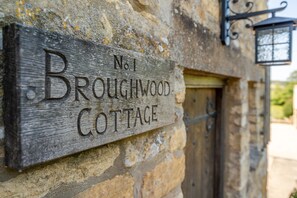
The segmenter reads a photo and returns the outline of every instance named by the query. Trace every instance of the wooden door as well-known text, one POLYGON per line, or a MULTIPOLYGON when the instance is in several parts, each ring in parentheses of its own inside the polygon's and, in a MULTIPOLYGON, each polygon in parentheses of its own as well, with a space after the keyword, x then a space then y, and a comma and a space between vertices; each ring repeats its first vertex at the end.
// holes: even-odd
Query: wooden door
POLYGON ((185 178, 182 184, 183 193, 185 198, 215 198, 219 197, 218 192, 219 194, 220 164, 220 148, 219 123, 221 96, 221 89, 207 88, 186 88, 186 98, 184 104, 184 119, 187 131, 187 144, 185 149, 186 161, 186 171, 185 178))

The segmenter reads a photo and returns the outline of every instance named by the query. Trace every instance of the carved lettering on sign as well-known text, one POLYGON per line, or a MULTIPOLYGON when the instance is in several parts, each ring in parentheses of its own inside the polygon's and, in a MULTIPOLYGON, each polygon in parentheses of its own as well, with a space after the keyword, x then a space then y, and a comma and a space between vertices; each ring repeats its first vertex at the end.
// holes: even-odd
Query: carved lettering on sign
POLYGON ((6 153, 6 162, 9 167, 20 169, 36 164, 81 151, 174 123, 175 118, 174 111, 175 102, 174 97, 173 83, 174 75, 172 61, 159 60, 136 53, 109 47, 93 44, 93 43, 18 25, 12 25, 4 29, 6 61, 4 97, 5 109, 6 153))
POLYGON ((44 48, 45 54, 45 99, 48 100, 53 100, 62 99, 69 96, 71 90, 70 83, 62 74, 67 70, 68 64, 66 58, 63 54, 58 52, 45 49, 44 48), (57 78, 63 81, 64 82, 66 86, 66 90, 65 94, 59 97, 52 97, 51 94, 51 78, 57 78), (60 57, 63 61, 64 65, 62 70, 58 72, 55 72, 51 71, 51 60, 52 56, 56 56, 60 57))

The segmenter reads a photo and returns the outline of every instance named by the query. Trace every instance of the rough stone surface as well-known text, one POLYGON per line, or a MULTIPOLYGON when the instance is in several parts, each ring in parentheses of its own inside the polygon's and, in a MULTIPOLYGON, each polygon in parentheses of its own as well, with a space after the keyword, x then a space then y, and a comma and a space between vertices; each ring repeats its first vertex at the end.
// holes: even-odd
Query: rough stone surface
MULTIPOLYGON (((209 72, 221 73, 226 75, 243 76, 247 76, 252 79, 259 79, 261 73, 260 68, 253 66, 253 61, 248 59, 253 56, 253 46, 243 44, 246 42, 240 42, 240 48, 226 48, 222 46, 219 37, 220 28, 219 24, 220 18, 219 2, 215 0, 208 1, 204 0, 198 1, 168 1, 164 2, 150 1, 149 6, 147 1, 141 2, 137 0, 122 1, 116 0, 107 0, 98 2, 91 0, 82 0, 78 1, 74 4, 66 0, 59 0, 54 3, 46 1, 20 0, 1 0, 1 5, 0 10, 5 15, 3 25, 13 21, 17 21, 27 25, 34 26, 44 29, 72 35, 76 37, 91 40, 96 42, 115 46, 161 57, 175 60, 183 66, 209 72), (212 54, 220 58, 213 59, 209 58, 205 58, 201 59, 197 62, 196 56, 206 57, 212 54), (241 64, 244 68, 239 70, 237 65, 244 61, 247 64, 241 64), (177 36, 181 36, 180 40, 177 36)), ((253 37, 244 27, 238 27, 242 30, 241 39, 252 43, 253 37)), ((244 6, 238 8, 244 9, 244 6)))
POLYGON ((256 168, 252 171, 250 173, 248 183, 248 191, 249 197, 256 197, 254 198, 266 197, 267 192, 266 188, 267 184, 267 151, 266 151, 262 153, 262 158, 259 158, 259 162, 257 164, 256 168))
POLYGON ((183 194, 182 189, 179 187, 173 190, 165 196, 162 198, 183 198, 184 197, 183 194))
MULTIPOLYGON (((265 183, 263 179, 267 177, 265 163, 268 157, 264 155, 260 155, 255 159, 253 153, 250 154, 251 143, 253 142, 259 144, 261 143, 261 139, 255 137, 255 133, 260 131, 258 130, 262 125, 259 116, 253 112, 261 111, 261 105, 255 104, 255 102, 259 102, 259 92, 263 91, 263 87, 255 87, 258 89, 248 85, 247 81, 237 80, 233 81, 229 81, 226 90, 228 104, 235 104, 230 106, 228 116, 225 117, 229 120, 227 127, 227 133, 228 151, 226 157, 226 166, 225 195, 228 197, 257 197, 261 195, 260 197, 266 197, 265 192, 263 192, 263 186, 265 183)), ((257 147, 253 149, 259 150, 257 147)))
POLYGON ((175 74, 175 91, 176 95, 175 96, 177 105, 178 104, 182 104, 184 102, 185 98, 185 93, 186 89, 185 88, 185 84, 183 74, 183 69, 178 67, 177 69, 176 67, 175 74))
MULTIPOLYGON (((171 151, 180 150, 184 148, 186 140, 186 133, 184 124, 181 121, 183 114, 182 103, 178 103, 176 100, 176 124, 174 125, 155 130, 149 133, 142 134, 136 138, 130 138, 122 144, 125 152, 124 159, 124 163, 125 167, 132 167, 138 163, 153 159, 155 157, 160 153, 168 150, 171 151)), ((174 90, 179 93, 180 97, 183 98, 185 97, 185 87, 182 68, 177 67, 175 70, 175 79, 174 90)))
MULTIPOLYGON (((64 186, 70 183, 85 187, 79 196, 87 196, 94 193, 99 193, 114 186, 111 190, 117 191, 116 183, 126 184, 123 178, 127 179, 127 186, 121 195, 132 192, 128 197, 170 197, 182 198, 180 184, 184 178, 185 160, 182 151, 186 134, 182 123, 183 113, 182 103, 185 97, 185 88, 183 76, 183 70, 195 74, 218 76, 226 79, 226 87, 222 90, 225 102, 222 106, 226 111, 223 117, 225 132, 225 170, 224 193, 225 197, 265 197, 265 183, 266 175, 264 174, 266 159, 265 155, 260 159, 257 169, 250 172, 249 147, 249 141, 260 145, 261 138, 256 138, 249 132, 263 128, 263 124, 258 115, 249 107, 261 109, 264 105, 250 103, 249 94, 249 83, 259 81, 264 77, 264 70, 254 64, 254 38, 250 30, 244 28, 245 23, 241 22, 235 27, 240 33, 238 41, 232 41, 230 47, 223 46, 219 38, 220 26, 220 2, 216 0, 168 0, 164 1, 150 0, 80 0, 76 1, 62 0, 50 1, 42 0, 38 1, 30 0, 0 0, 0 27, 12 22, 16 22, 50 31, 54 31, 64 34, 98 43, 130 50, 157 57, 173 60, 178 66, 175 71, 176 81, 174 89, 176 102, 176 123, 170 126, 151 131, 145 134, 129 138, 109 146, 105 146, 30 169, 22 173, 12 172, 4 168, 3 162, 0 166, 0 197, 42 197, 54 191, 61 197, 56 188, 63 192, 64 186), (88 181, 95 181, 91 185, 88 181)), ((266 1, 254 1, 255 5, 252 11, 267 9, 266 1)), ((245 1, 240 1, 234 6, 234 10, 239 12, 245 10, 245 1)), ((3 76, 3 56, 0 49, 0 81, 3 76)), ((2 83, 0 85, 0 100, 3 95, 2 83)), ((263 88, 255 86, 256 91, 263 88)), ((263 18, 258 16, 255 22, 263 18)), ((0 127, 4 127, 1 120, 0 127)), ((0 114, 2 118, 2 107, 0 114)))
POLYGON ((144 134, 135 138, 131 138, 124 142, 123 146, 125 151, 124 162, 125 166, 127 167, 131 167, 135 165, 136 163, 141 162, 148 160, 150 160, 157 156, 160 152, 165 150, 168 146, 169 142, 170 131, 160 129, 155 131, 148 134, 144 134))
POLYGON ((175 99, 176 97, 176 103, 181 104, 184 102, 185 98, 185 89, 184 91, 176 93, 175 99))
POLYGON ((184 164, 185 162, 185 155, 174 157, 176 156, 168 156, 166 160, 163 162, 159 164, 151 171, 146 173, 143 178, 143 183, 141 193, 143 198, 160 197, 162 197, 168 193, 172 190, 183 181, 185 168, 184 164))
POLYGON ((145 162, 143 161, 151 160, 156 157, 159 153, 167 151, 173 152, 177 150, 182 150, 186 143, 186 131, 183 122, 179 122, 174 126, 166 127, 162 129, 156 130, 146 134, 141 135, 136 138, 130 138, 123 142, 123 147, 125 152, 124 159, 124 163, 126 167, 131 167, 135 165, 140 162, 145 162))
POLYGON ((264 112, 264 100, 261 96, 265 95, 264 92, 264 88, 263 84, 257 83, 249 83, 249 98, 248 96, 249 104, 249 118, 248 116, 250 134, 251 134, 250 140, 250 144, 255 146, 260 151, 263 147, 263 143, 262 139, 264 137, 260 134, 264 132, 264 117, 258 116, 264 112))
POLYGON ((132 176, 128 175, 120 175, 108 180, 95 185, 88 189, 80 193, 76 196, 74 197, 79 198, 98 198, 102 197, 115 198, 129 198, 133 197, 133 191, 134 181, 132 176))
POLYGON ((12 21, 19 21, 28 25, 33 26, 52 31, 57 31, 61 33, 74 35, 79 38, 86 39, 105 44, 109 44, 136 51, 142 52, 146 51, 152 53, 159 53, 158 45, 163 46, 164 50, 160 55, 163 56, 168 56, 168 45, 162 41, 162 38, 167 38, 169 33, 167 24, 162 22, 158 15, 161 15, 159 5, 155 8, 152 4, 148 5, 143 5, 135 0, 128 1, 110 0, 102 1, 98 2, 93 0, 81 0, 74 3, 66 0, 61 0, 53 2, 49 1, 13 0, 0 0, 1 4, 0 11, 4 13, 6 18, 5 23, 12 21), (155 11, 157 16, 154 15, 155 11))
POLYGON ((98 148, 90 150, 74 156, 68 157, 62 159, 57 162, 47 165, 38 167, 28 170, 14 178, 10 179, 7 181, 0 182, 0 192, 1 196, 6 197, 42 197, 50 191, 58 187, 59 185, 72 182, 82 182, 88 178, 94 176, 98 176, 113 165, 114 161, 119 155, 120 150, 118 146, 110 144, 112 145, 105 146, 98 148))
POLYGON ((248 95, 247 82, 238 80, 236 81, 229 81, 226 93, 227 97, 226 101, 230 104, 236 104, 236 106, 230 108, 228 115, 229 124, 227 127, 227 139, 229 147, 228 152, 226 158, 226 171, 227 173, 225 185, 226 185, 226 193, 231 192, 235 194, 243 195, 245 193, 244 190, 246 188, 249 171, 249 149, 248 145, 249 141, 249 135, 247 119, 248 110, 248 106, 247 95, 248 95))
POLYGON ((174 132, 170 139, 170 143, 169 141, 170 147, 170 151, 172 152, 176 150, 180 150, 184 148, 186 144, 186 131, 185 126, 183 123, 179 128, 174 127, 174 132))

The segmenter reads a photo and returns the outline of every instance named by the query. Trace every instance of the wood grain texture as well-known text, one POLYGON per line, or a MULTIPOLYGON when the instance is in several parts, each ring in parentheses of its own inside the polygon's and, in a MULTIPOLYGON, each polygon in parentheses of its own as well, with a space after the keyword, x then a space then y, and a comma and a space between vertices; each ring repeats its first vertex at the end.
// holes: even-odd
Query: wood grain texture
POLYGON ((197 197, 206 198, 219 197, 216 193, 218 191, 217 176, 216 174, 220 159, 217 158, 216 153, 220 148, 216 141, 219 131, 217 131, 217 122, 218 114, 214 117, 210 117, 208 110, 208 101, 211 101, 212 105, 211 112, 217 112, 219 108, 217 101, 217 94, 218 90, 213 88, 206 88, 200 89, 186 88, 186 98, 183 105, 185 113, 184 119, 186 124, 187 132, 187 144, 185 148, 186 162, 186 167, 185 178, 182 184, 182 188, 184 197, 197 197), (211 127, 207 129, 210 125, 211 127))
POLYGON ((175 103, 173 86, 174 82, 174 64, 170 61, 157 59, 137 53, 95 44, 88 41, 80 40, 74 38, 19 25, 13 24, 4 28, 5 67, 4 88, 4 108, 5 114, 4 119, 5 129, 6 163, 10 168, 23 169, 29 166, 71 154, 164 126, 173 123, 175 119, 174 109, 175 103))

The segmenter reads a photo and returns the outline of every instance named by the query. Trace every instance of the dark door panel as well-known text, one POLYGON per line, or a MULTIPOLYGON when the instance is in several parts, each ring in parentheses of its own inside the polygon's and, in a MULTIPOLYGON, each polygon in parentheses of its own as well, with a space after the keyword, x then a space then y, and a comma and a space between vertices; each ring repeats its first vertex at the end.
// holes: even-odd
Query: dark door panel
POLYGON ((217 144, 217 134, 218 136, 217 123, 219 113, 218 109, 220 105, 219 101, 220 101, 218 92, 221 90, 217 89, 200 89, 188 88, 186 91, 186 98, 184 104, 184 119, 187 130, 187 144, 185 149, 186 161, 186 170, 185 179, 182 185, 183 193, 185 198, 213 198, 218 191, 216 188, 218 187, 216 179, 217 169, 219 160, 217 158, 217 151, 219 147, 217 144))

